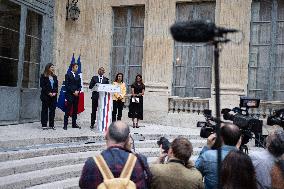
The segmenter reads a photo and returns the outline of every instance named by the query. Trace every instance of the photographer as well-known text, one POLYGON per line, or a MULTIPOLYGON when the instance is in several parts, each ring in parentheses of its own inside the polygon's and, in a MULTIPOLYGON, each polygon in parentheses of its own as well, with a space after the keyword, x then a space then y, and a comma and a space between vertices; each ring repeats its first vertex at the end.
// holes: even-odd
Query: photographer
POLYGON ((205 188, 202 181, 202 177, 199 171, 194 167, 192 162, 189 159, 193 151, 192 145, 188 139, 184 138, 176 138, 171 144, 167 154, 169 159, 167 163, 163 164, 164 157, 166 156, 166 153, 161 153, 159 158, 160 162, 159 164, 154 164, 149 167, 153 175, 151 187, 153 189, 173 189, 171 188, 178 189, 200 189, 205 188))
POLYGON ((276 131, 270 134, 266 139, 266 149, 262 151, 252 153, 250 156, 253 162, 256 172, 256 177, 259 189, 263 189, 270 188, 271 186, 271 181, 270 172, 273 166, 275 161, 282 155, 284 154, 284 131, 282 130, 276 130, 276 131))
MULTIPOLYGON (((207 142, 207 146, 204 146, 200 154, 195 163, 196 168, 200 171, 205 178, 204 181, 205 185, 205 189, 213 189, 217 188, 217 150, 213 150, 211 149, 214 144, 216 140, 216 134, 214 133, 208 137, 207 142)), ((241 133, 239 129, 236 125, 229 123, 225 123, 221 124, 220 132, 221 139, 221 146, 222 160, 225 158, 228 153, 232 150, 237 150, 239 147, 241 143, 241 133)))

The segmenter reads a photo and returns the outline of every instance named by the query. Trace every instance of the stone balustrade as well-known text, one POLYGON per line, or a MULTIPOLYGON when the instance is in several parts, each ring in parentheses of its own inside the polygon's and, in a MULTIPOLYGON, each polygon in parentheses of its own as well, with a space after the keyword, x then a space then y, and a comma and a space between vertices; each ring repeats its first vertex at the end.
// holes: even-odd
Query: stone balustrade
POLYGON ((190 97, 184 98, 174 96, 170 96, 172 97, 169 97, 169 113, 192 113, 196 112, 199 113, 204 111, 204 109, 209 109, 209 99, 194 98, 190 97))
MULTIPOLYGON (((189 98, 183 98, 175 96, 171 96, 170 98, 169 96, 169 108, 168 112, 171 113, 199 113, 204 111, 204 109, 209 109, 209 99, 193 98, 187 97, 189 98)), ((252 114, 257 115, 261 118, 265 118, 273 113, 273 111, 284 108, 284 102, 282 101, 261 101, 260 104, 259 108, 255 108, 249 109, 249 113, 252 114)))
MULTIPOLYGON (((204 98, 192 97, 186 97, 184 98, 176 96, 170 96, 168 100, 168 112, 171 113, 202 113, 205 109, 209 109, 209 99, 204 98)), ((252 114, 261 116, 259 117, 261 118, 265 118, 273 113, 273 111, 284 108, 284 101, 261 101, 260 104, 259 108, 255 108, 249 109, 249 113, 252 114)), ((128 107, 130 102, 130 94, 127 94, 125 98, 125 107, 128 107)))
POLYGON ((261 119, 262 118, 265 118, 273 113, 273 111, 280 109, 283 109, 284 107, 284 102, 282 101, 261 101, 260 104, 259 108, 255 108, 249 109, 249 113, 252 114, 259 115, 261 119))

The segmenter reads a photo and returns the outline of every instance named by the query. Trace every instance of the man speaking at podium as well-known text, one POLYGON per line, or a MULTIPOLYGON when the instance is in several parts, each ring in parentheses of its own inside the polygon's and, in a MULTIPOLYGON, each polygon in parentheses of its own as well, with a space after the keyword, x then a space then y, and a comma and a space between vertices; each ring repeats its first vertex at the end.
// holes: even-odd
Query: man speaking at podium
MULTIPOLYGON (((104 78, 105 69, 102 67, 101 66, 98 70, 98 76, 93 76, 91 80, 89 85, 89 89, 92 89, 97 83, 104 84, 109 84, 109 79, 105 77, 104 78)), ((91 120, 91 124, 90 128, 93 129, 96 121, 96 113, 98 105, 99 93, 95 91, 93 91, 92 94, 92 107, 91 120)))

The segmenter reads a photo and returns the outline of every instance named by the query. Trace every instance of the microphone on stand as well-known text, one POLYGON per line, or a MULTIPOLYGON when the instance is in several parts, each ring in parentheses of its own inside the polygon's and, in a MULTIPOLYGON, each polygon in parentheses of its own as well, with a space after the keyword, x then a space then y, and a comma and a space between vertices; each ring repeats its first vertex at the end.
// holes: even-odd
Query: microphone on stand
POLYGON ((193 20, 195 21, 178 22, 172 25, 170 29, 172 35, 175 40, 181 42, 188 42, 199 43, 213 41, 215 37, 223 37, 224 34, 238 32, 238 30, 234 29, 229 29, 221 27, 216 27, 215 23, 212 22, 208 20, 193 20))

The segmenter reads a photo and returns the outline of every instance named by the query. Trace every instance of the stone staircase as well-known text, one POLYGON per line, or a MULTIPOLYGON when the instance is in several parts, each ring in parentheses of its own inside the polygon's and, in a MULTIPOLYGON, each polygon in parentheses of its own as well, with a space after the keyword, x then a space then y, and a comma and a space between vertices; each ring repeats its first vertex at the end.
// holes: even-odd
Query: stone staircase
MULTIPOLYGON (((99 154, 105 147, 104 135, 100 134, 93 136, 66 137, 48 138, 40 138, 21 140, 14 140, 2 142, 0 150, 0 189, 19 189, 24 188, 39 189, 50 188, 48 189, 67 188, 69 189, 78 188, 78 183, 82 168, 86 159, 89 157, 99 154)), ((157 145, 157 141, 161 136, 165 136, 170 140, 182 135, 173 134, 174 135, 156 134, 143 134, 143 137, 133 133, 132 131, 136 152, 147 156, 149 163, 153 162, 159 154, 159 149, 157 145), (143 138, 145 141, 138 141, 143 138)), ((190 159, 195 160, 201 149, 206 143, 206 139, 202 139, 197 135, 183 135, 191 141, 194 147, 194 152, 192 158, 190 159)), ((254 150, 258 149, 254 147, 250 148, 254 150)))

